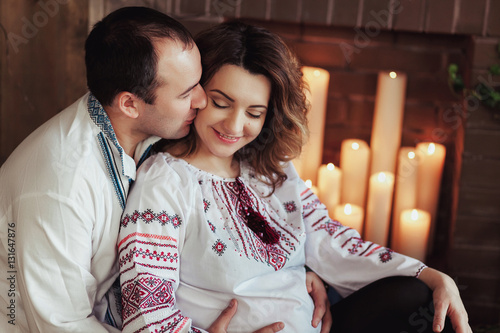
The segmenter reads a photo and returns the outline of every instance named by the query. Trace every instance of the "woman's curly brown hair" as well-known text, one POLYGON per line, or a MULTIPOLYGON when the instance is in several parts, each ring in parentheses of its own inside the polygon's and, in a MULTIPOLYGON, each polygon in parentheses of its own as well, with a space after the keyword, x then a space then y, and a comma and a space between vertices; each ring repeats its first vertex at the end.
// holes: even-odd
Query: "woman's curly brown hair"
MULTIPOLYGON (((286 178, 282 163, 293 159, 298 156, 308 135, 307 120, 306 115, 308 108, 305 94, 306 84, 303 80, 300 65, 298 59, 279 36, 263 28, 243 23, 238 20, 222 23, 200 33, 195 39, 201 54, 203 71, 200 83, 204 86, 222 66, 230 64, 241 67, 253 74, 262 74, 271 81, 271 94, 264 126, 257 138, 237 152, 237 156, 240 160, 248 162, 256 173, 264 176, 273 190, 281 185, 286 178)), ((177 156, 186 156, 196 151, 196 135, 193 127, 188 137, 180 139, 188 147, 177 156)), ((171 141, 167 146, 174 143, 180 140, 171 141)))

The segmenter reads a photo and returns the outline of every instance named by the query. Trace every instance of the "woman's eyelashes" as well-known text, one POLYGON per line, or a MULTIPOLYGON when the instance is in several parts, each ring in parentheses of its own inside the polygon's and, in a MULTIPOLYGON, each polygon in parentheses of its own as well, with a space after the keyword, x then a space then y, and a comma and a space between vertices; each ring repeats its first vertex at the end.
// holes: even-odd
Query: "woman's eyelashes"
POLYGON ((217 108, 224 109, 230 107, 227 105, 223 105, 223 103, 220 103, 219 101, 219 103, 214 100, 216 99, 211 99, 212 101, 213 106, 217 108))
POLYGON ((262 116, 262 113, 257 113, 259 114, 255 113, 256 114, 249 112, 246 113, 252 118, 258 119, 259 118, 262 116))
MULTIPOLYGON (((211 99, 212 105, 217 108, 222 109, 226 109, 230 107, 231 106, 216 101, 215 99, 211 99)), ((247 115, 252 118, 257 119, 261 117, 263 113, 259 112, 253 112, 247 111, 247 115)))

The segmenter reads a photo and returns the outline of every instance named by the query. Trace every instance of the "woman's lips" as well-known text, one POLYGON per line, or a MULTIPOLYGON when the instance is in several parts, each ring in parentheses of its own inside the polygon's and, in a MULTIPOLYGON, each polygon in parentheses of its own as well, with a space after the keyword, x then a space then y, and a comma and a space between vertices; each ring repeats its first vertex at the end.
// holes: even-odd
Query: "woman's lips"
POLYGON ((227 143, 234 143, 238 142, 240 138, 238 137, 229 136, 221 133, 214 129, 214 131, 219 139, 224 142, 227 143))

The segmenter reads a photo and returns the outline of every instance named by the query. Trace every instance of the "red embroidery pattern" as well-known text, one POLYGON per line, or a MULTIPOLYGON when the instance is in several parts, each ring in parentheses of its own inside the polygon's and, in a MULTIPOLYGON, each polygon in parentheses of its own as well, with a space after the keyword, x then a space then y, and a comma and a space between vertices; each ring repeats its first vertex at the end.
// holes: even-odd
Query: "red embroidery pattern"
MULTIPOLYGON (((369 256, 376 252, 379 252, 380 249, 385 250, 384 252, 378 254, 381 262, 385 263, 391 260, 393 251, 387 248, 379 246, 371 242, 367 242, 362 239, 358 237, 348 237, 340 247, 347 250, 349 254, 368 257, 369 256)), ((343 226, 338 221, 328 220, 320 224, 314 231, 325 230, 331 236, 335 238, 340 237, 353 229, 343 226)))
POLYGON ((164 280, 146 273, 142 273, 134 281, 122 285, 122 306, 123 310, 122 315, 124 321, 139 311, 139 309, 144 310, 151 308, 157 308, 160 306, 168 306, 170 307, 174 305, 174 300, 172 283, 173 281, 164 280))
POLYGON ((212 248, 220 257, 223 254, 227 247, 219 238, 212 247, 212 248))
POLYGON ((120 259, 120 267, 127 262, 131 262, 134 256, 137 257, 142 257, 143 259, 148 258, 151 260, 155 259, 156 261, 160 261, 173 263, 177 263, 178 259, 177 253, 172 254, 171 252, 166 253, 163 251, 159 252, 155 250, 151 251, 148 249, 144 250, 141 248, 137 249, 135 246, 132 250, 131 248, 128 253, 120 259))
POLYGON ((148 236, 147 240, 143 240, 139 238, 126 238, 120 242, 119 249, 119 263, 122 274, 128 272, 136 266, 161 270, 168 270, 175 271, 177 266, 178 258, 176 239, 166 236, 157 236, 161 240, 169 242, 167 243, 157 242, 148 238, 156 235, 142 234, 135 233, 134 235, 140 237, 148 236), (152 263, 146 263, 144 259, 148 259, 152 261, 152 263), (135 260, 134 258, 143 258, 139 260, 135 260), (148 249, 147 247, 151 247, 153 249, 148 249))
POLYGON ((379 254, 380 261, 383 263, 385 263, 391 260, 392 259, 392 255, 393 251, 390 249, 386 249, 386 251, 382 253, 379 254))
POLYGON ((351 245, 351 248, 348 249, 348 252, 351 254, 356 254, 360 248, 362 248, 365 242, 361 239, 356 239, 358 240, 353 241, 351 245))
POLYGON ((209 207, 210 207, 210 203, 207 199, 203 199, 204 209, 205 214, 207 212, 209 207))
POLYGON ((216 228, 211 222, 207 220, 207 225, 208 223, 209 227, 214 234, 216 230, 216 228))
POLYGON ((176 228, 181 225, 182 221, 179 215, 176 214, 172 215, 168 215, 165 211, 155 214, 151 209, 147 209, 147 210, 143 212, 135 211, 131 214, 127 214, 122 218, 121 223, 121 227, 127 227, 129 223, 135 224, 139 220, 141 220, 147 224, 151 223, 156 221, 160 223, 160 225, 164 226, 168 223, 172 224, 176 228))
POLYGON ((320 199, 315 198, 314 200, 304 205, 303 207, 304 213, 307 209, 308 210, 312 209, 321 204, 322 203, 318 200, 320 199))
POLYGON ((284 247, 290 244, 290 237, 298 242, 294 235, 290 233, 279 225, 279 222, 271 218, 271 216, 262 205, 262 203, 249 188, 246 189, 248 198, 256 211, 260 212, 268 221, 272 222, 273 227, 280 236, 280 242, 273 244, 265 244, 246 224, 246 218, 242 212, 240 199, 238 194, 240 187, 235 186, 235 182, 225 182, 213 181, 212 184, 215 190, 221 199, 220 201, 228 211, 228 215, 232 218, 232 224, 231 229, 241 241, 240 245, 244 254, 248 258, 265 263, 276 270, 281 269, 286 263, 288 259, 287 252, 291 252, 295 249, 295 245, 285 250, 284 247))
POLYGON ((345 228, 344 226, 337 221, 329 219, 328 218, 325 222, 320 224, 315 230, 324 230, 331 236, 332 236, 340 229, 345 228))
POLYGON ((294 201, 288 201, 290 202, 286 202, 283 204, 286 212, 289 213, 295 212, 297 209, 297 207, 294 201))

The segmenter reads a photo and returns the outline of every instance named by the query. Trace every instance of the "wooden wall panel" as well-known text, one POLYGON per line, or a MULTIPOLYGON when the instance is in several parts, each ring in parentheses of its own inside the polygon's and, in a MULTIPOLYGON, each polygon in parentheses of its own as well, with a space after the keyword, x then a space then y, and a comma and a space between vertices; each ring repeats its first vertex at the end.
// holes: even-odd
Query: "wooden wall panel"
POLYGON ((84 42, 87 35, 88 23, 88 0, 77 1, 57 0, 44 0, 38 1, 21 0, 17 1, 0 1, 0 20, 5 31, 1 52, 0 109, 0 163, 2 163, 21 141, 42 123, 70 104, 86 91, 86 85, 84 59, 84 42))

